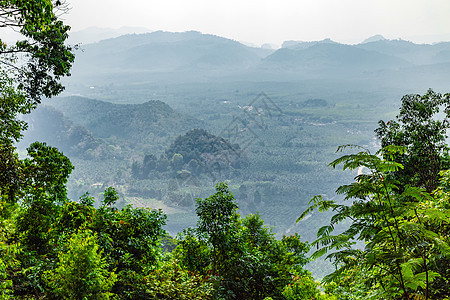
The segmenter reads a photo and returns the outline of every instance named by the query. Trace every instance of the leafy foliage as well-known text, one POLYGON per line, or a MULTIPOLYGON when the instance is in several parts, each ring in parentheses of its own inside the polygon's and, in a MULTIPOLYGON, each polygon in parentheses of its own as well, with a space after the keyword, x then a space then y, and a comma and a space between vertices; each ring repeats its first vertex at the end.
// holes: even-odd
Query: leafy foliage
POLYGON ((333 296, 331 296, 322 294, 318 288, 319 284, 313 280, 311 276, 307 274, 303 275, 295 275, 293 278, 293 283, 287 285, 284 289, 282 293, 285 299, 290 300, 314 299, 321 300, 332 300, 337 299, 333 296))
POLYGON ((448 157, 448 145, 446 144, 447 130, 450 126, 450 94, 441 95, 430 89, 425 95, 405 95, 402 99, 402 104, 399 115, 393 120, 387 122, 379 121, 379 128, 375 131, 383 147, 393 145, 405 147, 405 152, 396 154, 394 160, 405 167, 401 170, 396 171, 393 175, 405 185, 408 184, 424 188, 429 192, 431 192, 436 189, 439 182, 439 172, 450 167, 448 157))
POLYGON ((11 218, 4 218, 5 203, 0 202, 0 208, 1 212, 0 221, 0 299, 13 299, 12 295, 13 293, 13 282, 8 274, 17 270, 20 266, 20 262, 18 259, 21 249, 19 244, 15 242, 8 242, 12 234, 14 234, 13 225, 11 218))
POLYGON ((152 271, 149 275, 145 277, 145 284, 147 292, 147 295, 153 299, 213 299, 214 291, 213 284, 208 281, 208 277, 193 273, 181 267, 176 259, 171 259, 167 261, 163 261, 161 265, 156 269, 152 271))
POLYGON ((69 71, 74 60, 71 47, 64 44, 68 36, 69 27, 59 20, 57 12, 58 8, 65 9, 65 4, 61 1, 53 1, 48 0, 27 2, 16 0, 6 0, 0 2, 0 27, 12 28, 20 32, 23 38, 12 45, 8 45, 2 40, 0 44, 1 69, 3 77, 7 75, 14 83, 16 90, 26 99, 21 108, 29 109, 39 102, 41 96, 51 97, 60 93, 64 89, 59 80, 62 76, 70 75, 69 71))
POLYGON ((126 299, 130 298, 137 297, 144 292, 135 288, 135 287, 145 274, 145 270, 156 265, 158 260, 161 256, 159 244, 159 240, 166 232, 161 228, 165 223, 166 216, 159 210, 154 210, 142 208, 133 208, 130 204, 119 210, 113 206, 115 202, 118 198, 117 193, 113 188, 108 188, 104 194, 104 199, 100 208, 96 210, 92 220, 88 223, 88 227, 98 234, 99 245, 106 255, 109 268, 115 271, 118 277, 117 281, 113 288, 113 292, 126 299))
POLYGON ((70 160, 55 148, 48 146, 44 143, 35 142, 28 149, 28 157, 22 161, 22 179, 21 188, 23 205, 18 217, 17 224, 18 231, 21 235, 25 244, 32 250, 36 251, 41 254, 45 254, 51 246, 48 233, 54 220, 58 214, 59 208, 57 204, 62 204, 67 200, 66 191, 66 185, 67 179, 73 168, 70 160))
POLYGON ((227 268, 228 268, 226 258, 233 246, 230 242, 232 241, 235 234, 236 227, 235 227, 238 217, 236 211, 238 207, 234 200, 233 195, 228 191, 228 187, 223 183, 216 186, 216 193, 213 195, 203 200, 198 198, 196 212, 199 217, 198 226, 198 233, 208 236, 208 243, 212 246, 212 267, 214 272, 218 272, 227 268))
POLYGON ((320 247, 311 257, 319 257, 330 251, 327 258, 332 259, 338 268, 323 280, 340 282, 348 270, 356 266, 360 269, 369 271, 364 278, 364 285, 370 289, 376 290, 372 297, 394 297, 407 298, 411 295, 421 295, 428 299, 434 291, 430 291, 431 284, 440 274, 432 269, 436 258, 450 255, 448 239, 436 224, 447 224, 450 212, 446 207, 431 208, 429 204, 439 202, 438 198, 431 195, 421 188, 406 186, 401 194, 397 193, 399 182, 387 174, 400 170, 403 165, 381 158, 401 153, 402 149, 390 147, 380 150, 375 156, 365 152, 344 156, 329 164, 333 167, 341 163, 346 168, 355 169, 363 166, 369 169, 370 173, 358 175, 354 183, 339 188, 337 192, 345 195, 347 199, 354 199, 353 204, 348 206, 317 197, 312 200, 313 205, 302 214, 299 219, 304 218, 312 209, 327 210, 331 208, 336 212, 329 225, 318 230, 318 239, 312 244, 320 247), (332 235, 335 226, 345 220, 351 220, 350 227, 339 235, 332 235), (365 250, 360 250, 353 248, 357 240, 365 241, 365 250))
MULTIPOLYGON (((215 297, 223 297, 227 299, 262 299, 269 297, 281 300, 284 287, 291 282, 294 274, 302 274, 306 277, 310 276, 302 268, 308 261, 305 256, 309 249, 309 245, 300 241, 300 237, 297 234, 285 237, 281 240, 277 240, 271 230, 265 227, 259 215, 249 215, 243 219, 237 214, 237 205, 233 196, 229 191, 227 184, 219 183, 216 187, 216 193, 204 199, 197 199, 197 207, 196 211, 199 218, 197 228, 186 230, 180 238, 179 244, 174 253, 180 260, 180 264, 190 271, 203 276, 210 276, 211 280, 215 285, 218 295, 215 297)), ((315 291, 320 294, 319 290, 315 291)))
POLYGON ((13 144, 22 137, 22 131, 26 129, 26 123, 18 118, 19 114, 29 113, 40 101, 41 96, 51 97, 60 93, 64 89, 59 81, 61 77, 68 75, 74 58, 71 47, 64 44, 68 36, 67 31, 71 28, 57 18, 56 9, 65 7, 61 1, 52 2, 48 0, 28 2, 17 0, 6 0, 0 2, 0 27, 17 30, 21 35, 22 39, 11 45, 7 45, 4 41, 0 40, 0 87, 2 91, 0 98, 0 138, 1 142, 0 151, 1 162, 0 167, 0 195, 4 197, 8 196, 10 202, 15 201, 15 194, 18 189, 20 175, 17 158, 13 144))
POLYGON ((54 290, 55 294, 64 299, 110 299, 111 293, 109 292, 117 278, 116 274, 108 271, 108 265, 99 248, 99 246, 96 242, 97 236, 89 231, 78 231, 69 239, 67 252, 61 252, 57 255, 59 260, 56 269, 48 271, 44 273, 44 278, 54 290))

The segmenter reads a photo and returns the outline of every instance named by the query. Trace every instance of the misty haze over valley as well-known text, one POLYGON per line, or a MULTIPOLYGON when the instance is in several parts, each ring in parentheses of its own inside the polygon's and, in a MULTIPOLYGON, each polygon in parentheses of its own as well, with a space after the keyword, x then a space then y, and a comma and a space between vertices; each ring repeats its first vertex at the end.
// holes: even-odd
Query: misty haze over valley
POLYGON ((278 1, 134 0, 126 2, 101 0, 0 1, 0 299, 135 300, 141 299, 304 300, 450 300, 450 150, 448 134, 450 127, 450 37, 449 0, 370 1, 350 0, 278 1))
MULTIPOLYGON (((337 145, 354 143, 370 149, 379 148, 373 132, 379 120, 394 118, 402 95, 412 93, 423 93, 429 88, 444 92, 450 78, 450 43, 418 44, 403 40, 388 40, 378 35, 356 45, 340 44, 329 39, 311 42, 286 41, 280 49, 250 47, 233 40, 194 31, 176 33, 159 31, 149 33, 120 35, 116 37, 81 45, 70 77, 64 80, 67 89, 57 98, 43 101, 43 105, 26 118, 31 126, 20 145, 26 146, 35 140, 46 141, 62 150, 77 166, 69 179, 69 196, 75 200, 87 191, 96 196, 107 186, 114 186, 120 193, 123 203, 162 208, 169 216, 167 228, 173 235, 187 226, 195 224, 194 199, 210 194, 218 181, 226 181, 239 202, 241 214, 259 213, 277 234, 296 231, 311 241, 324 216, 315 216, 296 224, 295 220, 313 195, 324 194, 334 197, 334 191, 339 185, 350 181, 355 174, 327 168, 327 164, 334 159, 337 145), (228 149, 236 157, 198 147, 199 139, 188 134, 194 129, 204 129, 214 150, 219 137, 240 149, 228 149), (179 147, 178 153, 168 151, 172 147, 179 147), (174 154, 182 154, 178 163, 174 154)), ((99 29, 72 34, 78 39, 97 40, 99 29)))

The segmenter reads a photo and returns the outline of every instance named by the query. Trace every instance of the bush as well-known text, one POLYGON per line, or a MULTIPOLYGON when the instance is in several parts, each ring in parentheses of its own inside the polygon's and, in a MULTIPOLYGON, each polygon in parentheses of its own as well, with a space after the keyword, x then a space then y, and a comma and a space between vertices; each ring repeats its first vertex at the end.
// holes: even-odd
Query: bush
POLYGON ((82 231, 80 230, 69 239, 67 252, 59 252, 58 257, 59 261, 55 270, 48 271, 44 273, 44 279, 53 290, 55 294, 63 299, 109 299, 113 295, 109 292, 116 280, 116 274, 108 271, 108 267, 96 242, 97 236, 88 230, 82 231))

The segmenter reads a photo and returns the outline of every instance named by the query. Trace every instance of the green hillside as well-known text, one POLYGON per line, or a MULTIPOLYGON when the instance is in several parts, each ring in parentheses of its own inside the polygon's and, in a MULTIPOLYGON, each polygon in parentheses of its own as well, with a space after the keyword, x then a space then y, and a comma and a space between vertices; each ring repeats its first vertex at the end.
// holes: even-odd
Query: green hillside
POLYGON ((125 140, 129 143, 134 144, 138 143, 142 144, 153 143, 177 135, 186 128, 193 128, 201 126, 202 122, 188 116, 179 113, 175 111, 168 105, 160 101, 148 101, 144 103, 135 105, 122 105, 96 100, 79 97, 68 97, 52 100, 48 100, 47 105, 51 105, 61 111, 75 123, 85 127, 96 136, 102 138, 116 138, 120 140, 125 140))

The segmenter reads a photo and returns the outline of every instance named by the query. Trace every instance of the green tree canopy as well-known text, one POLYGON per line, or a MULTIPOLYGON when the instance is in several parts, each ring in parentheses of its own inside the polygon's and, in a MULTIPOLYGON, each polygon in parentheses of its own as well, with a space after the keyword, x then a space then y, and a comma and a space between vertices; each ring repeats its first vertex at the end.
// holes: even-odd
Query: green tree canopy
POLYGON ((44 278, 54 290, 55 294, 62 299, 72 300, 73 299, 92 299, 105 300, 110 299, 111 293, 109 292, 117 279, 116 274, 108 271, 108 265, 96 241, 97 235, 88 230, 83 231, 79 231, 71 236, 68 242, 67 252, 60 252, 58 255, 58 261, 56 269, 45 272, 44 278))
MULTIPOLYGON (((394 157, 394 161, 401 163, 404 167, 390 174, 400 181, 403 186, 409 184, 424 188, 429 192, 433 191, 437 186, 439 182, 439 172, 450 167, 448 157, 448 152, 449 148, 446 143, 447 131, 450 127, 450 94, 443 95, 430 89, 426 94, 422 95, 417 94, 409 95, 405 95, 402 99, 400 111, 395 120, 391 120, 387 122, 379 121, 379 128, 375 130, 377 136, 381 142, 382 147, 393 145, 405 147, 405 153, 397 153, 394 157)), ((403 191, 402 186, 399 190, 403 191)))
POLYGON ((67 8, 65 1, 57 0, 38 0, 34 1, 14 0, 1 0, 0 5, 0 27, 13 29, 21 34, 21 38, 13 44, 7 44, 5 40, 0 40, 0 66, 3 77, 7 75, 10 79, 14 79, 14 87, 25 96, 27 104, 35 104, 40 102, 41 96, 51 97, 60 93, 64 89, 59 81, 62 76, 70 75, 69 71, 74 60, 71 47, 64 44, 67 38, 70 27, 64 24, 57 16, 67 8))
POLYGON ((60 79, 64 76, 70 75, 70 69, 74 61, 73 48, 65 44, 70 27, 64 24, 58 17, 67 7, 64 1, 38 0, 34 1, 16 0, 0 0, 0 28, 13 30, 20 34, 18 40, 10 44, 4 40, 0 39, 0 105, 0 197, 13 202, 18 188, 20 174, 18 158, 15 152, 14 143, 20 140, 22 133, 27 127, 26 123, 18 119, 18 115, 31 112, 41 100, 42 96, 49 97, 59 94, 63 89, 60 79))
MULTIPOLYGON (((175 251, 181 265, 190 271, 205 276, 211 276, 210 281, 214 283, 218 294, 214 299, 263 299, 268 296, 274 299, 283 299, 282 293, 286 285, 292 282, 295 275, 305 276, 310 282, 314 282, 310 275, 302 268, 308 261, 306 254, 309 250, 309 244, 300 241, 300 235, 285 236, 280 240, 276 239, 271 230, 265 226, 259 215, 249 215, 242 219, 237 212, 238 207, 234 197, 225 183, 218 183, 216 187, 216 193, 204 199, 197 199, 197 207, 196 211, 199 218, 196 229, 185 230, 175 251)), ((320 294, 317 284, 310 289, 320 294)))

